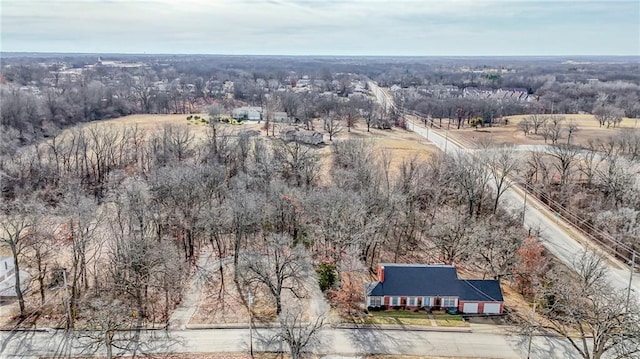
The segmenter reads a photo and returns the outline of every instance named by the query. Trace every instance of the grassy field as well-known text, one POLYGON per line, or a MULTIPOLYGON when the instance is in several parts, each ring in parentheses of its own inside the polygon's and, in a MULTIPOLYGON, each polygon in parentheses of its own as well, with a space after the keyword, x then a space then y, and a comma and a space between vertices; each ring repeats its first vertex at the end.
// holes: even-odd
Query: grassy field
MULTIPOLYGON (((499 144, 540 145, 545 143, 544 138, 540 135, 530 134, 526 136, 523 133, 518 127, 518 123, 528 115, 515 115, 504 118, 508 119, 508 125, 499 125, 491 127, 482 127, 477 129, 471 128, 465 128, 457 130, 453 120, 449 128, 449 136, 454 139, 468 146, 476 146, 483 141, 490 140, 499 144)), ((578 125, 578 130, 572 142, 579 145, 586 145, 590 140, 603 139, 622 131, 639 127, 638 119, 624 118, 620 124, 620 127, 612 128, 600 127, 598 122, 593 115, 585 114, 566 114, 561 116, 565 117, 566 122, 573 121, 578 125)), ((566 134, 559 142, 567 142, 566 134)), ((447 128, 447 120, 443 120, 443 127, 447 128)))

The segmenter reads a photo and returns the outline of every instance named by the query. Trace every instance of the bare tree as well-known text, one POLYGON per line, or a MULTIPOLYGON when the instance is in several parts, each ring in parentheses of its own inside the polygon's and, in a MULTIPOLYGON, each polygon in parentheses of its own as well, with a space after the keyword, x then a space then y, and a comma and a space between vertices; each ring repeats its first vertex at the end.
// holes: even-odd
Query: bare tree
POLYGON ((283 291, 288 291, 298 298, 304 297, 306 290, 304 285, 306 276, 309 270, 308 265, 308 259, 300 245, 295 245, 292 238, 286 234, 271 234, 266 237, 263 248, 243 253, 240 267, 238 268, 245 283, 250 284, 259 284, 265 286, 275 301, 276 311, 278 315, 282 313, 282 299, 283 291))
POLYGON ((0 208, 0 244, 9 247, 14 264, 14 275, 15 281, 14 286, 20 309, 21 316, 25 316, 25 303, 22 288, 25 283, 21 278, 20 265, 22 262, 22 255, 29 242, 28 233, 35 223, 36 210, 23 201, 18 200, 8 203, 3 203, 0 208))
POLYGON ((335 136, 342 132, 343 129, 338 118, 337 114, 332 112, 324 118, 323 123, 323 127, 329 136, 330 141, 332 141, 334 136, 335 136))
POLYGON ((628 191, 635 192, 636 188, 634 185, 634 176, 633 171, 628 161, 621 157, 615 156, 610 156, 595 170, 597 182, 602 190, 606 200, 608 200, 612 206, 616 208, 622 204, 624 198, 628 191))
POLYGON ((70 315, 68 318, 67 328, 73 328, 76 317, 79 302, 82 291, 89 289, 89 279, 88 266, 89 262, 97 252, 96 241, 98 236, 97 229, 99 227, 100 215, 97 204, 90 198, 85 195, 77 184, 70 184, 68 190, 61 207, 66 219, 66 227, 68 234, 72 241, 72 263, 71 282, 70 315))
POLYGON ((601 127, 605 125, 608 129, 612 124, 614 128, 621 122, 624 115, 624 112, 620 109, 613 106, 603 104, 601 105, 596 105, 593 110, 593 114, 595 118, 598 122, 601 127))
POLYGON ((517 261, 517 253, 522 245, 525 234, 520 226, 514 221, 510 222, 496 218, 489 217, 480 219, 474 224, 471 235, 474 247, 478 249, 472 252, 476 264, 484 274, 490 275, 495 279, 499 280, 512 275, 517 261))
POLYGON ((564 120, 563 116, 556 115, 552 115, 548 117, 548 120, 541 129, 542 135, 545 141, 550 140, 552 144, 557 144, 559 139, 562 137, 562 133, 564 130, 563 124, 564 120))
POLYGON ((440 261, 449 264, 463 261, 467 259, 471 251, 473 244, 469 239, 472 229, 471 227, 472 219, 451 208, 445 207, 439 211, 435 218, 432 226, 428 231, 429 240, 432 245, 432 250, 436 255, 436 261, 440 261))
POLYGON ((347 128, 347 132, 351 132, 351 128, 355 128, 360 117, 359 110, 358 112, 357 104, 351 100, 341 105, 340 110, 340 115, 344 120, 347 128))
POLYGON ((486 153, 485 161, 486 161, 493 184, 495 188, 495 199, 493 207, 493 213, 495 214, 498 208, 500 198, 508 188, 512 187, 512 183, 509 179, 509 177, 517 173, 519 169, 519 159, 516 152, 512 147, 502 146, 504 147, 489 149, 486 153))
POLYGON ((565 273, 555 276, 555 281, 546 289, 542 312, 545 316, 545 321, 537 324, 559 335, 568 341, 580 357, 587 359, 598 359, 604 356, 612 358, 627 358, 636 357, 640 351, 640 310, 635 299, 627 305, 623 293, 612 290, 607 283, 606 270, 600 258, 590 253, 584 253, 576 258, 574 265, 577 274, 565 273))
POLYGON ((533 122, 528 117, 524 117, 518 124, 518 128, 523 132, 524 136, 527 136, 531 131, 533 127, 533 122))
POLYGON ((571 119, 567 124, 566 128, 567 136, 567 144, 570 144, 575 135, 580 129, 578 125, 575 121, 571 119))
POLYGON ((560 184, 563 186, 569 183, 570 177, 574 170, 580 155, 580 148, 576 146, 565 144, 558 144, 550 147, 549 146, 548 153, 554 161, 553 164, 560 176, 560 184))
POLYGON ((279 332, 276 336, 276 338, 286 343, 289 347, 291 359, 301 359, 305 350, 317 341, 319 333, 325 320, 322 316, 313 318, 309 321, 304 321, 304 310, 302 306, 298 305, 293 307, 287 307, 278 317, 280 328, 279 332))
POLYGON ((300 187, 305 187, 309 188, 313 186, 318 179, 320 166, 320 160, 316 150, 309 146, 293 141, 286 142, 284 141, 277 141, 274 145, 274 160, 281 164, 281 173, 284 179, 300 187))
POLYGON ((475 211, 479 217, 485 197, 488 191, 487 186, 490 179, 490 173, 483 162, 477 160, 468 154, 460 152, 457 152, 452 159, 451 168, 449 174, 451 182, 456 184, 459 195, 467 201, 468 205, 468 215, 472 216, 475 211))
POLYGON ((114 358, 113 349, 127 349, 131 341, 135 340, 134 333, 130 331, 135 325, 131 316, 132 309, 128 307, 119 299, 111 299, 109 293, 103 293, 102 298, 94 298, 86 300, 83 304, 82 308, 86 315, 86 324, 91 330, 81 332, 84 338, 83 345, 87 349, 93 349, 96 351, 101 347, 106 348, 106 355, 107 359, 114 358))
POLYGON ((534 134, 538 134, 538 131, 545 125, 548 120, 548 116, 541 114, 531 114, 524 119, 526 119, 530 122, 533 129, 534 134))

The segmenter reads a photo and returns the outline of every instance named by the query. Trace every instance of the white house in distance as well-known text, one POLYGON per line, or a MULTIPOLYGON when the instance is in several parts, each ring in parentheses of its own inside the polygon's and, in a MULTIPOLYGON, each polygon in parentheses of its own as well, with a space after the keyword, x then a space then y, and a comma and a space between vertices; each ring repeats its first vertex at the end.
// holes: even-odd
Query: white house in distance
MULTIPOLYGON (((0 257, 0 298, 13 298, 17 296, 15 288, 15 265, 12 257, 8 256, 0 257)), ((26 271, 20 271, 21 288, 24 293, 28 288, 30 277, 26 271)))
POLYGON ((260 121, 262 118, 262 113, 263 111, 261 107, 244 106, 237 108, 232 111, 232 117, 236 119, 241 120, 260 121))

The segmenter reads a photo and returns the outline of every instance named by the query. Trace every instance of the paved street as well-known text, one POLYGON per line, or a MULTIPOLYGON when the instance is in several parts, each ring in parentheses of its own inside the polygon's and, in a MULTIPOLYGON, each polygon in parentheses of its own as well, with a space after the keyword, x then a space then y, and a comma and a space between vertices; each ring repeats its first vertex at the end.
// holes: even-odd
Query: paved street
MULTIPOLYGON (((526 204, 524 223, 526 228, 540 231, 543 243, 547 249, 568 266, 573 267, 574 259, 586 249, 582 243, 589 243, 589 239, 583 238, 577 233, 572 233, 571 228, 563 222, 555 220, 552 215, 544 209, 540 203, 529 197, 526 204)), ((467 149, 451 139, 446 131, 430 129, 414 121, 408 121, 408 129, 420 135, 446 153, 452 153, 456 151, 467 151, 467 149)), ((616 262, 604 261, 608 268, 609 283, 615 289, 626 292, 629 287, 630 269, 616 262)), ((525 206, 524 192, 511 188, 506 191, 501 199, 502 205, 516 212, 521 211, 525 206)), ((379 102, 388 108, 394 107, 393 100, 388 93, 370 81, 369 86, 379 102)), ((640 274, 635 273, 633 279, 631 288, 636 298, 640 300, 640 274)))
MULTIPOLYGON (((557 220, 550 214, 534 199, 527 197, 524 222, 526 227, 536 230, 540 229, 540 236, 546 248, 567 265, 572 267, 576 257, 584 251, 584 246, 570 234, 570 228, 561 221, 557 220)), ((428 129, 411 121, 409 129, 424 137, 439 148, 450 153, 454 151, 465 151, 458 144, 440 133, 432 129, 428 129)), ((609 270, 609 284, 621 291, 627 291, 630 273, 628 267, 605 261, 609 270)), ((501 198, 501 203, 515 212, 520 211, 525 207, 524 193, 514 188, 509 188, 501 198)), ((640 275, 635 273, 631 288, 634 293, 640 293, 640 275)), ((588 239, 582 239, 582 243, 587 243, 588 239)), ((580 236, 574 232, 573 236, 580 236)))
MULTIPOLYGON (((398 354, 498 358, 525 358, 528 341, 526 337, 493 333, 475 333, 363 329, 332 329, 326 328, 321 333, 320 341, 312 348, 313 352, 324 355, 398 354)), ((208 330, 150 331, 142 332, 138 354, 149 353, 204 353, 227 352, 247 352, 249 347, 249 338, 248 329, 210 329, 208 330)), ((59 356, 104 353, 104 347, 96 349, 90 347, 90 341, 79 334, 71 337, 61 330, 52 332, 0 332, 1 345, 0 358, 34 358, 42 356, 59 356)), ((534 337, 532 348, 532 358, 574 358, 575 354, 566 341, 556 338, 534 337)), ((259 329, 254 334, 254 350, 259 351, 287 350, 286 346, 271 340, 275 333, 275 329, 259 329)), ((116 349, 113 354, 119 353, 116 349)))

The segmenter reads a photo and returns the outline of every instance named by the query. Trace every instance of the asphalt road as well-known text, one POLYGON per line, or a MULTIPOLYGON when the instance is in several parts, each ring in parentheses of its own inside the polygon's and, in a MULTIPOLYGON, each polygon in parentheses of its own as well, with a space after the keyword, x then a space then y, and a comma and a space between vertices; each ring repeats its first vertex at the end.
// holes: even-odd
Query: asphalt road
MULTIPOLYGON (((502 205, 511 208, 514 212, 525 211, 524 222, 525 227, 540 231, 540 236, 546 248, 565 264, 573 268, 576 257, 583 253, 586 244, 591 248, 596 247, 589 240, 571 230, 571 227, 562 221, 556 219, 545 210, 540 203, 530 198, 525 202, 525 193, 515 188, 510 188, 501 196, 502 205)), ((446 153, 452 153, 456 151, 469 151, 448 137, 448 131, 437 131, 423 126, 419 123, 408 121, 408 129, 422 136, 446 153)), ((615 260, 605 261, 608 269, 609 284, 616 290, 627 292, 631 273, 630 268, 619 263, 615 260)), ((393 100, 389 93, 370 80, 368 85, 377 100, 387 108, 395 107, 393 100)), ((631 287, 631 291, 636 300, 640 302, 640 274, 634 272, 631 287)), ((525 150, 535 149, 531 146, 521 146, 525 150)), ((537 150, 543 146, 535 146, 537 150)))
MULTIPOLYGON (((589 240, 576 233, 571 234, 570 226, 563 221, 557 219, 544 209, 542 205, 529 196, 525 203, 524 193, 513 186, 506 191, 501 198, 501 204, 515 213, 525 210, 524 226, 540 232, 540 237, 546 248, 565 264, 573 268, 576 257, 582 254, 586 247, 581 243, 589 243, 589 240)), ((457 151, 468 151, 450 139, 447 132, 443 135, 439 132, 425 127, 414 122, 409 122, 409 129, 425 138, 443 151, 450 153, 457 151)), ((630 268, 613 261, 604 261, 608 268, 609 283, 614 289, 626 292, 629 287, 630 268)), ((640 275, 635 272, 631 287, 637 301, 640 293, 640 275)))
MULTIPOLYGON (((415 331, 371 329, 336 329, 326 328, 320 334, 320 340, 312 346, 312 351, 321 355, 359 356, 365 354, 393 354, 496 358, 526 358, 528 340, 525 336, 490 333, 474 333, 415 331)), ((228 352, 248 352, 249 346, 248 329, 209 329, 207 330, 149 331, 140 333, 140 345, 136 354, 167 353, 205 353, 228 352)), ((91 342, 80 333, 69 335, 63 331, 51 332, 0 332, 1 345, 0 358, 28 358, 104 354, 104 347, 97 348, 91 347, 91 342)), ((574 358, 575 354, 566 341, 558 338, 537 336, 533 341, 531 358, 574 358)), ((259 329, 254 334, 254 351, 287 351, 286 345, 271 340, 275 333, 275 329, 259 329)), ((114 350, 114 354, 131 354, 131 351, 114 350)))

